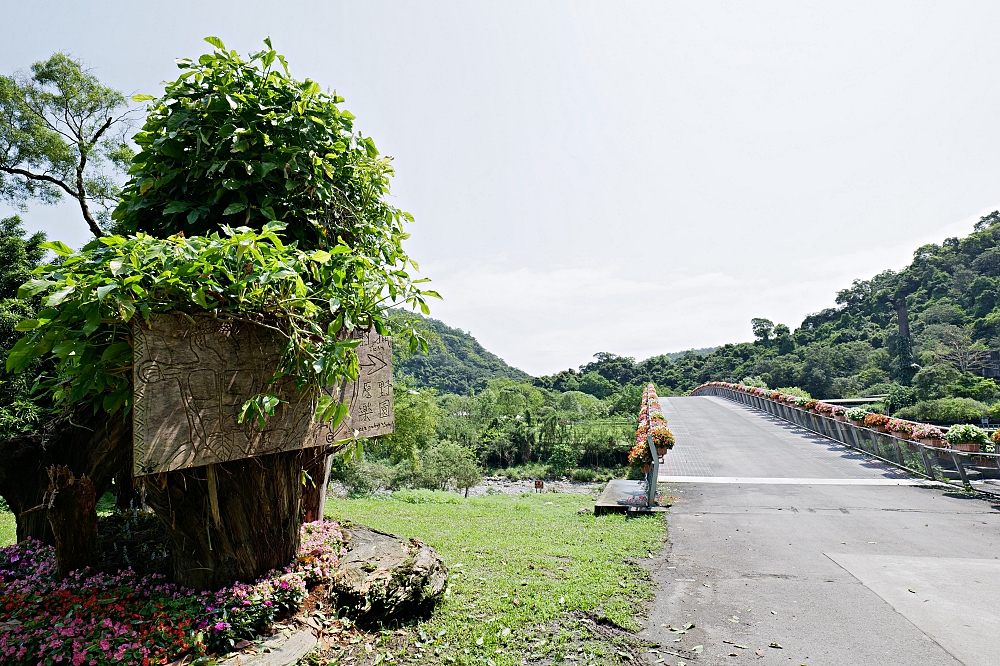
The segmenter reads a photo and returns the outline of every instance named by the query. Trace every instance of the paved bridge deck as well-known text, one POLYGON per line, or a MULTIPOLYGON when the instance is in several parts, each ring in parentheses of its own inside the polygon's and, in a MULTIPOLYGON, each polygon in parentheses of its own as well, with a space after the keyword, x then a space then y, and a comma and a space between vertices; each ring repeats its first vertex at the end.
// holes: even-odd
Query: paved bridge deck
POLYGON ((1000 512, 989 503, 911 477, 887 465, 743 405, 715 397, 661 398, 661 405, 678 442, 659 471, 675 501, 669 517, 671 550, 653 569, 659 587, 645 633, 662 646, 649 660, 669 664, 797 664, 946 665, 983 666, 1000 662, 1000 512), (691 623, 696 626, 683 634, 668 630, 691 623))

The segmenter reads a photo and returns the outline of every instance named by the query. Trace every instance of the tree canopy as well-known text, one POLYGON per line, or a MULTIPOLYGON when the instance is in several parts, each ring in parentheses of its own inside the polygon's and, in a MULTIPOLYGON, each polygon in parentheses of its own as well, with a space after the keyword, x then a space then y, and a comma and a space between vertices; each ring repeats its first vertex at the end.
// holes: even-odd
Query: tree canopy
POLYGON ((117 203, 119 194, 115 173, 123 170, 133 154, 126 141, 128 129, 126 99, 121 93, 104 85, 77 60, 63 53, 56 53, 47 60, 32 64, 30 75, 0 76, 0 198, 19 205, 30 199, 52 204, 66 194, 78 202, 84 218, 94 236, 102 236, 101 223, 107 224, 107 210, 117 203), (96 217, 91 210, 92 203, 99 207, 96 217))

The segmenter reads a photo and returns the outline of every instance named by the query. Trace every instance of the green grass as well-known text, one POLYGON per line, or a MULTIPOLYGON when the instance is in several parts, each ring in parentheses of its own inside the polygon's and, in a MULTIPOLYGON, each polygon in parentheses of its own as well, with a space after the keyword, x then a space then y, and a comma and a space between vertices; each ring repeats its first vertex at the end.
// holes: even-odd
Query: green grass
POLYGON ((0 512, 0 548, 15 543, 16 537, 16 525, 14 515, 8 511, 0 512))
MULTIPOLYGON (((631 630, 638 628, 635 616, 652 591, 648 571, 627 559, 647 557, 662 547, 667 532, 664 521, 655 517, 627 520, 619 515, 596 518, 591 514, 577 514, 579 508, 594 506, 590 495, 555 493, 489 496, 466 499, 451 493, 410 490, 384 498, 332 500, 326 514, 337 520, 351 520, 405 537, 415 537, 433 546, 441 554, 451 573, 447 594, 430 619, 416 627, 426 658, 439 655, 445 663, 492 663, 497 666, 520 664, 521 659, 560 643, 550 626, 559 626, 559 618, 580 617, 581 612, 631 630)), ((565 640, 560 650, 570 651, 565 640)))

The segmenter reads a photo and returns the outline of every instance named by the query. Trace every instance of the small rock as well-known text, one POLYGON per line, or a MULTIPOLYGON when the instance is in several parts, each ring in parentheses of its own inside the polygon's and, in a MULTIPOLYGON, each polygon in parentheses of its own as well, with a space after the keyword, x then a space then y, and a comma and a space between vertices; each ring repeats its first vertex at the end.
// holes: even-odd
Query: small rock
POLYGON ((12 621, 0 622, 0 632, 7 632, 16 630, 17 628, 21 626, 21 622, 16 620, 10 620, 12 621))
POLYGON ((592 513, 591 509, 586 507, 581 507, 583 508, 578 509, 577 513, 581 515, 589 514, 592 513))

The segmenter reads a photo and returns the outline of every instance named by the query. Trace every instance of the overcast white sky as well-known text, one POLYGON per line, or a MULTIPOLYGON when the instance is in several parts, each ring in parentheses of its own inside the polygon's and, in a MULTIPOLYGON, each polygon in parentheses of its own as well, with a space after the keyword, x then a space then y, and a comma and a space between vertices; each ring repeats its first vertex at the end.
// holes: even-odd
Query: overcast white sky
MULTIPOLYGON (((382 152, 395 157, 394 203, 416 215, 408 248, 444 297, 431 314, 472 333, 490 350, 533 375, 586 363, 594 352, 608 351, 637 357, 751 339, 749 320, 756 315, 797 327, 804 315, 834 304, 835 293, 855 279, 906 265, 917 245, 967 233, 978 216, 999 207, 1000 3, 877 3, 453 2, 89 2, 6 2, 0 27, 0 71, 10 73, 61 49, 85 60, 100 78, 126 92, 161 93, 161 81, 175 77, 174 57, 194 57, 210 49, 201 37, 216 35, 245 54, 267 36, 290 60, 293 75, 336 89, 382 152)), ((75 208, 31 206, 25 221, 74 246, 87 240, 86 227, 75 208)))

